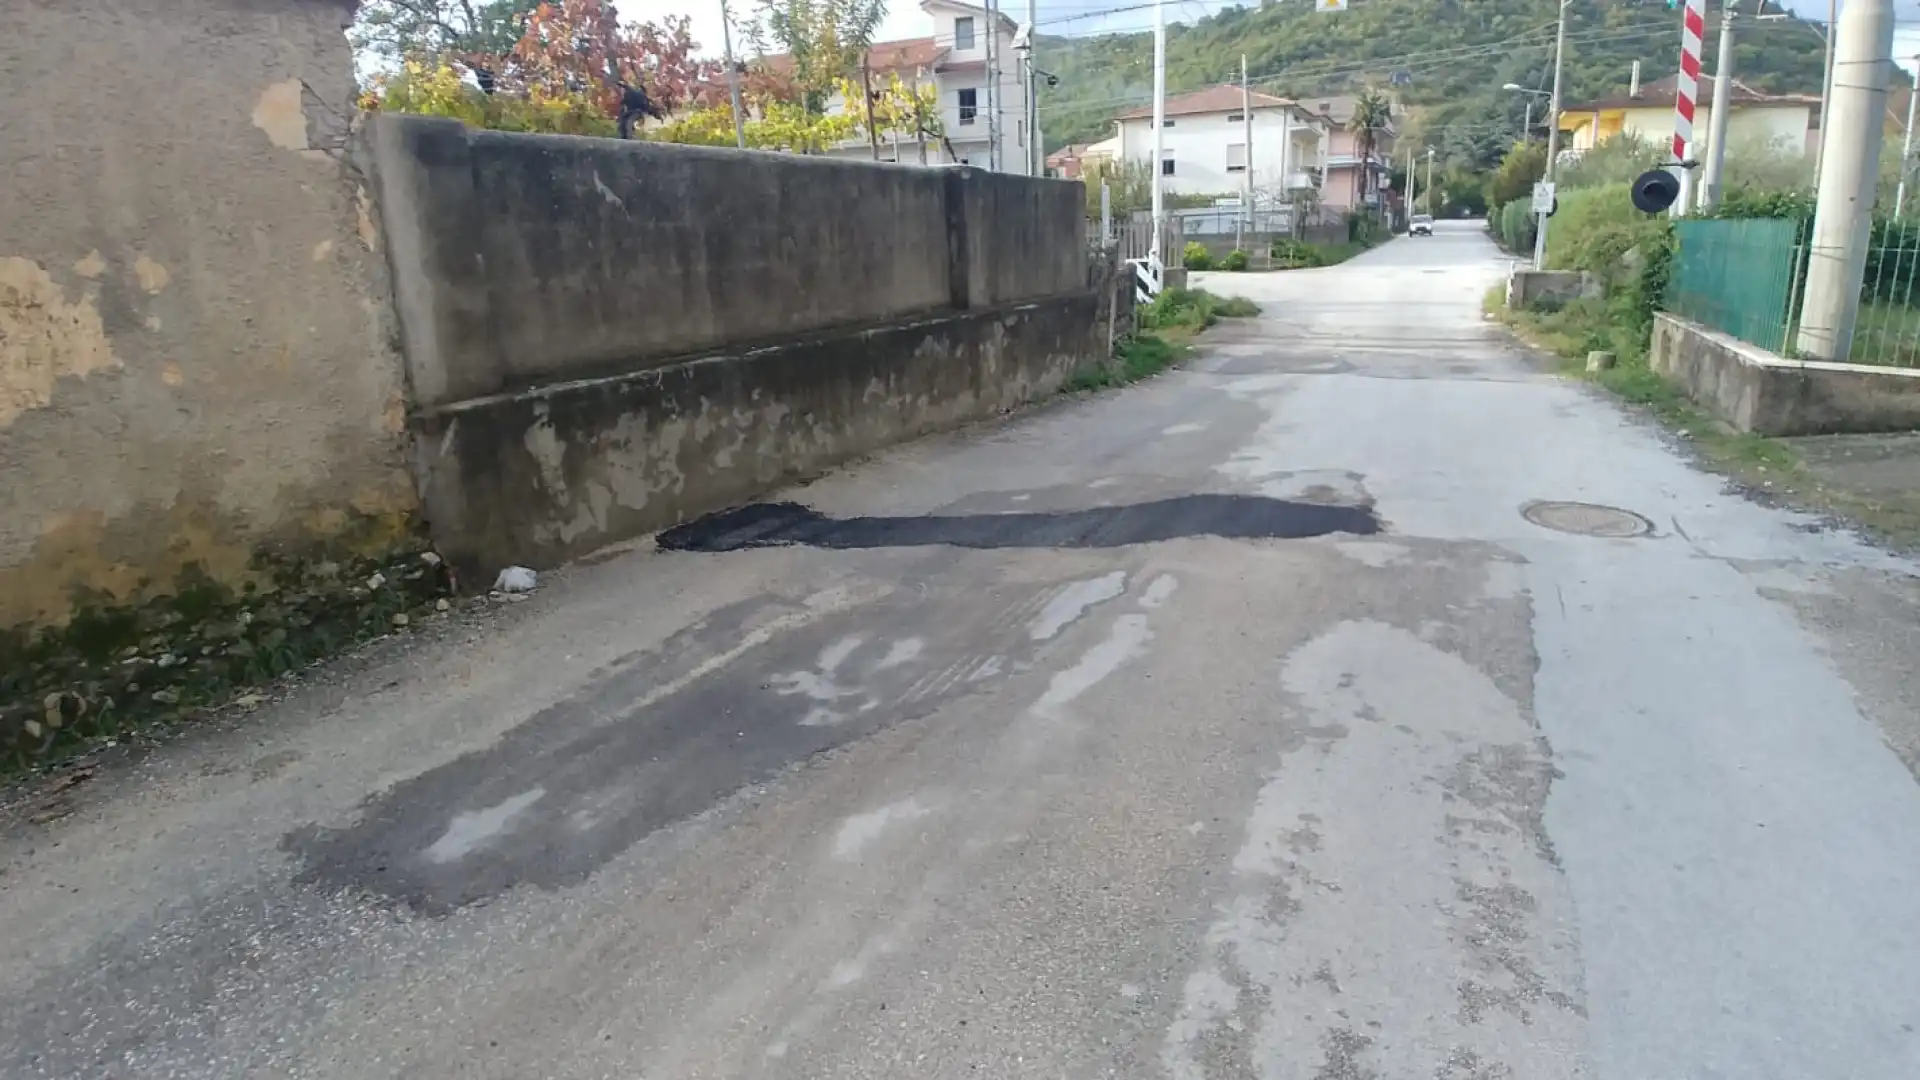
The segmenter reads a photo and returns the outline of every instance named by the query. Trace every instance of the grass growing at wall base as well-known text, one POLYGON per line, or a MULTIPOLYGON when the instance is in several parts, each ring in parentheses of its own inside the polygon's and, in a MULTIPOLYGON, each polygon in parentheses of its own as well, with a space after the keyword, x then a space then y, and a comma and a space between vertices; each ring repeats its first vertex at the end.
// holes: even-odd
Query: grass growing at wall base
POLYGON ((80 605, 68 624, 33 633, 0 632, 0 778, 75 755, 100 742, 203 717, 243 692, 433 615, 454 591, 451 573, 437 554, 416 545, 377 557, 301 558, 262 551, 256 559, 272 585, 232 589, 193 575, 184 576, 172 593, 138 604, 99 602, 80 605))
POLYGON ((1192 346, 1151 333, 1140 333, 1119 344, 1112 362, 1083 368, 1073 374, 1062 386, 1062 392, 1074 393, 1104 390, 1126 385, 1155 375, 1176 363, 1185 356, 1192 346))
POLYGON ((1260 307, 1252 301, 1241 297, 1219 297, 1204 290, 1170 289, 1136 314, 1141 330, 1116 346, 1115 355, 1105 363, 1085 367, 1072 374, 1062 386, 1062 392, 1084 392, 1118 387, 1153 376, 1183 359, 1191 350, 1195 336, 1222 318, 1247 318, 1259 315, 1260 307))

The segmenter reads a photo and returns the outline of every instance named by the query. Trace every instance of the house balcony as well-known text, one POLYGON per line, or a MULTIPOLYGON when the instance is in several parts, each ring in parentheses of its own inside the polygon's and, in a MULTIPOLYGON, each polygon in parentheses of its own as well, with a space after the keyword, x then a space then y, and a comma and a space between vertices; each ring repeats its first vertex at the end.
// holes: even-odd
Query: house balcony
POLYGON ((1308 168, 1302 170, 1290 172, 1283 178, 1284 188, 1289 191, 1315 190, 1321 187, 1323 182, 1323 175, 1320 169, 1308 168))

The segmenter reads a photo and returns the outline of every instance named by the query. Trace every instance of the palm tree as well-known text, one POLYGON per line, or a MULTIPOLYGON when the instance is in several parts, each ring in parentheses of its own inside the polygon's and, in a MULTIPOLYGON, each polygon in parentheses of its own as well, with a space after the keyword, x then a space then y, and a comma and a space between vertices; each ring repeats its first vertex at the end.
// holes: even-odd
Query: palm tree
POLYGON ((1372 174, 1371 165, 1382 134, 1391 129, 1391 105, 1387 97, 1376 88, 1367 88, 1357 97, 1354 110, 1348 122, 1348 130, 1353 133, 1361 161, 1360 200, 1364 204, 1370 189, 1377 191, 1377 184, 1372 174))

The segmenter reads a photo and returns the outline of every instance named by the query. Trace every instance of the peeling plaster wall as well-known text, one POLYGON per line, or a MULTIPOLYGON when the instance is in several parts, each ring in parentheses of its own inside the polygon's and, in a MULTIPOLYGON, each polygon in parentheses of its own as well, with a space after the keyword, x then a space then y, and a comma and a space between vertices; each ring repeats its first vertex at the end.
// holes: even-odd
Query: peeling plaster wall
POLYGON ((352 58, 344 36, 352 0, 67 0, 0 4, 0 63, 9 91, 0 97, 0 453, 0 627, 60 621, 78 590, 128 600, 168 588, 191 563, 228 582, 242 577, 260 546, 334 539, 376 545, 407 526, 416 503, 405 467, 403 377, 369 196, 346 157, 353 97, 352 58))

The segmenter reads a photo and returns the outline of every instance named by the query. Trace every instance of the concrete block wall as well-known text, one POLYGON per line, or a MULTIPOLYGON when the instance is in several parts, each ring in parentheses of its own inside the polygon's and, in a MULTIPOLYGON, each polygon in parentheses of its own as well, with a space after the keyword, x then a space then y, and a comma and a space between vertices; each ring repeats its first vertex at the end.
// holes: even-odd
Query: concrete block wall
POLYGON ((955 169, 925 169, 826 158, 614 140, 476 131, 449 119, 381 115, 367 129, 381 209, 389 233, 402 331, 416 407, 434 407, 564 379, 625 373, 707 352, 1075 292, 1085 286, 1079 185, 955 169))
POLYGON ((414 407, 415 474, 440 551, 483 577, 505 562, 542 566, 727 505, 888 443, 1004 410, 1054 390, 1075 367, 1105 358, 1108 329, 1088 267, 1080 184, 956 168, 936 169, 640 142, 479 132, 447 120, 383 115, 368 125, 366 144, 385 228, 414 407))

